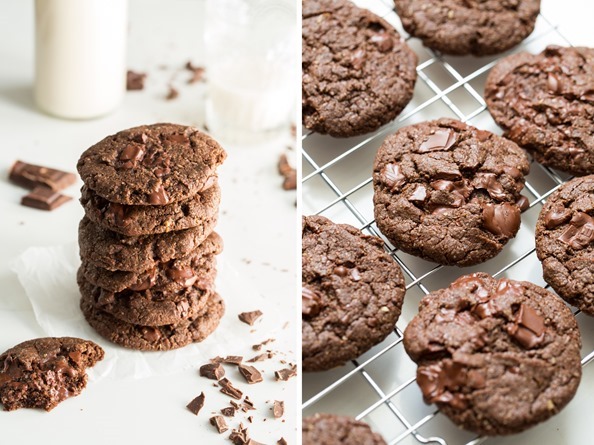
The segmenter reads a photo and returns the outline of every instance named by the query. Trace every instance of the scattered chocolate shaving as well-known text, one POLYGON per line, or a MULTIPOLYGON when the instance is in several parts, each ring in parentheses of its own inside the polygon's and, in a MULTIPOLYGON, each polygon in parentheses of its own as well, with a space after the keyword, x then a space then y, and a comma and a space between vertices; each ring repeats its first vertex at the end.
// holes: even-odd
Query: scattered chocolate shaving
POLYGON ((242 363, 243 359, 243 357, 241 356, 227 356, 221 361, 224 363, 228 364, 239 365, 242 363))
POLYGON ((209 364, 206 364, 200 367, 199 374, 203 377, 210 379, 219 381, 225 374, 224 368, 218 363, 213 363, 209 364))
POLYGON ((245 396, 242 409, 245 412, 247 412, 247 410, 254 410, 256 409, 253 402, 250 400, 248 396, 245 396))
POLYGON ((44 186, 54 191, 60 191, 76 182, 76 174, 46 167, 37 165, 30 164, 17 160, 12 166, 9 173, 9 180, 18 185, 28 189, 33 189, 39 186, 44 186))
POLYGON ((286 440, 282 437, 277 441, 277 445, 288 445, 286 440))
POLYGON ((262 375, 255 367, 247 365, 238 365, 238 369, 241 374, 245 379, 248 384, 252 384, 264 381, 262 375))
POLYGON ((275 400, 273 404, 273 408, 272 409, 274 418, 281 418, 284 414, 284 401, 277 401, 275 400))
POLYGON ((127 91, 138 90, 144 90, 144 82, 146 78, 146 73, 141 73, 135 72, 131 70, 127 70, 126 87, 127 91))
POLYGON ((165 98, 167 100, 172 100, 176 99, 179 95, 179 91, 175 88, 173 86, 169 85, 168 90, 168 92, 165 98))
POLYGON ((289 368, 282 369, 278 371, 275 371, 275 376, 277 381, 279 380, 286 381, 293 377, 295 377, 297 374, 296 368, 297 369, 296 365, 294 365, 289 368))
POLYGON ((271 342, 275 341, 275 339, 271 338, 268 339, 258 344, 252 346, 252 349, 258 351, 259 351, 263 348, 262 347, 271 342))
POLYGON ((241 422, 238 429, 233 429, 231 435, 230 433, 229 439, 236 445, 245 445, 250 443, 250 439, 248 435, 248 429, 244 427, 241 422))
POLYGON ((223 416, 230 417, 234 417, 236 410, 235 408, 231 406, 232 407, 227 407, 220 410, 220 411, 223 416))
POLYGON ((246 361, 249 362, 257 362, 266 360, 274 357, 274 354, 270 351, 267 352, 262 354, 260 354, 246 361))
POLYGON ((248 416, 250 417, 247 417, 248 422, 253 423, 253 416, 248 416))
POLYGON ((44 186, 39 186, 35 188, 21 199, 21 205, 37 209, 49 211, 54 210, 72 199, 72 198, 54 191, 44 186))
POLYGON ((192 400, 187 406, 187 407, 193 414, 198 415, 198 414, 203 407, 204 405, 205 400, 205 396, 203 392, 201 392, 201 394, 192 400))
POLYGON ((232 400, 230 400, 230 403, 235 410, 239 410, 241 407, 238 403, 232 400))
POLYGON ((285 190, 295 190, 297 182, 296 177, 296 169, 290 166, 286 154, 281 154, 278 164, 278 170, 280 174, 284 177, 284 181, 281 187, 285 190))
POLYGON ((192 84, 203 80, 205 69, 204 67, 198 66, 194 66, 191 61, 188 61, 185 66, 185 70, 186 69, 192 72, 192 77, 188 80, 188 84, 192 84))
POLYGON ((218 415, 211 417, 209 420, 211 424, 212 425, 216 428, 219 434, 223 433, 229 429, 224 418, 219 415, 218 415))
POLYGON ((228 379, 224 378, 219 381, 219 385, 221 386, 220 392, 224 393, 225 394, 238 400, 242 399, 243 393, 239 389, 234 387, 228 379))
POLYGON ((257 310, 249 312, 245 312, 238 314, 238 316, 239 320, 251 326, 253 326, 256 320, 260 318, 263 314, 260 310, 257 310))
POLYGON ((218 356, 213 358, 212 359, 211 357, 210 362, 216 364, 221 363, 225 360, 222 357, 218 356))

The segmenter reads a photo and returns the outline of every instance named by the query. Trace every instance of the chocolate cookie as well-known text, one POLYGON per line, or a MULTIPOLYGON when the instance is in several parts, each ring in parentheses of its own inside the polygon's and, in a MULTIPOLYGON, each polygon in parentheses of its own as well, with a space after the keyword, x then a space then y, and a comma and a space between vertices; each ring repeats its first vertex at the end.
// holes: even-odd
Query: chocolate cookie
POLYGON ((83 314, 90 325, 101 335, 112 342, 127 348, 149 351, 170 350, 182 347, 194 342, 201 342, 216 329, 224 313, 225 308, 223 300, 214 292, 202 312, 195 317, 189 317, 183 322, 176 325, 152 326, 145 326, 124 322, 95 307, 91 298, 83 295, 80 303, 83 314))
POLYGON ((188 229, 160 234, 135 237, 128 237, 105 229, 85 217, 81 221, 79 225, 79 240, 80 254, 82 259, 102 268, 113 271, 144 271, 156 267, 159 263, 166 262, 174 258, 183 257, 195 250, 212 232, 216 223, 217 214, 211 221, 205 221, 202 225, 188 229))
POLYGON ((411 358, 418 364, 417 381, 427 403, 436 403, 439 409, 457 425, 481 435, 501 435, 517 433, 547 419, 560 411, 575 395, 582 373, 580 358, 581 339, 576 321, 568 307, 555 295, 532 283, 503 279, 498 280, 484 273, 462 276, 448 287, 429 294, 421 300, 418 313, 404 331, 404 347, 411 358))
POLYGON ((524 186, 524 176, 529 172, 529 163, 524 151, 511 141, 455 120, 441 119, 402 128, 385 140, 376 155, 373 174, 375 219, 379 229, 396 247, 408 253, 445 265, 467 266, 486 261, 498 254, 509 239, 514 237, 520 226, 520 212, 529 202, 519 194, 524 186))
POLYGON ((204 289, 194 286, 190 286, 178 292, 161 292, 150 289, 139 291, 135 291, 128 289, 121 292, 113 292, 105 290, 88 282, 84 277, 81 268, 76 275, 80 292, 83 297, 91 300, 96 308, 111 315, 119 320, 129 323, 151 326, 159 326, 182 323, 186 319, 201 314, 207 303, 214 293, 212 289, 204 289))
POLYGON ((536 226, 536 253, 542 263, 544 279, 566 301, 589 315, 594 315, 594 220, 591 215, 594 214, 594 175, 574 179, 563 185, 548 198, 540 213, 536 226))
POLYGON ((93 366, 104 357, 103 349, 91 341, 76 338, 65 337, 61 338, 40 338, 24 342, 8 350, 0 355, 0 401, 3 405, 5 410, 9 411, 21 408, 42 408, 49 412, 65 399, 78 395, 86 386, 87 381, 86 368, 93 366))
POLYGON ((350 417, 330 414, 314 414, 316 415, 304 418, 302 424, 302 445, 386 445, 386 443, 379 434, 373 432, 367 424, 350 417))
POLYGON ((357 228, 343 224, 336 224, 321 216, 302 217, 302 355, 304 371, 319 371, 342 365, 347 361, 356 358, 381 341, 393 330, 401 311, 405 288, 403 276, 398 265, 384 250, 382 241, 375 237, 363 235, 357 228))
POLYGON ((302 102, 303 124, 307 129, 337 137, 348 137, 371 132, 395 118, 411 99, 416 79, 416 68, 417 58, 392 26, 381 18, 364 9, 360 9, 348 0, 303 0, 302 42, 302 102))
POLYGON ((216 168, 224 161, 226 154, 220 145, 209 136, 195 128, 171 124, 160 123, 132 128, 107 137, 84 152, 79 159, 77 166, 78 171, 86 185, 100 196, 112 202, 128 205, 164 205, 188 199, 197 193, 212 186, 216 178, 216 168))
POLYGON ((504 136, 514 141, 531 152, 538 163, 576 175, 594 174, 594 48, 567 48, 549 45, 541 54, 518 53, 504 58, 490 71, 485 88, 485 97, 488 108, 495 121, 505 130, 504 136))
POLYGON ((480 1, 442 0, 395 0, 395 9, 400 17, 404 28, 411 35, 420 38, 427 47, 449 54, 462 55, 472 54, 478 56, 495 54, 503 52, 519 43, 533 31, 540 8, 540 0, 484 0, 480 1))
POLYGON ((216 256, 222 251, 223 242, 219 235, 213 231, 196 249, 186 256, 169 260, 165 262, 157 263, 154 267, 142 272, 112 271, 99 267, 87 261, 83 261, 81 269, 87 281, 108 291, 119 292, 129 289, 133 291, 142 291, 148 289, 161 292, 177 292, 192 285, 202 289, 209 289, 213 286, 216 274, 216 256))
POLYGON ((110 202, 98 195, 86 186, 83 186, 82 191, 81 203, 88 218, 106 228, 124 235, 131 236, 147 235, 181 230, 198 226, 215 218, 219 208, 220 198, 220 187, 216 184, 206 190, 196 194, 188 199, 161 206, 126 205, 110 202))

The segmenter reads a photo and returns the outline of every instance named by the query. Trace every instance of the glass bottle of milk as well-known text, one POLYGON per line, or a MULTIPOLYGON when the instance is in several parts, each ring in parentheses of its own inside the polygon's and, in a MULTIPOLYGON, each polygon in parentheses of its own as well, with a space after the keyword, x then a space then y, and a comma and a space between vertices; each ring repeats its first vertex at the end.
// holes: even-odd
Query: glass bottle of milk
POLYGON ((210 131, 216 136, 228 140, 249 141, 274 132, 287 126, 293 117, 297 88, 300 81, 298 69, 296 0, 207 0, 205 19, 205 44, 207 68, 208 93, 206 107, 206 121, 210 131))
POLYGON ((127 24, 127 0, 35 0, 36 43, 35 54, 35 78, 34 95, 38 107, 46 113, 59 117, 71 119, 89 119, 104 115, 114 110, 122 101, 126 87, 126 46, 127 24))

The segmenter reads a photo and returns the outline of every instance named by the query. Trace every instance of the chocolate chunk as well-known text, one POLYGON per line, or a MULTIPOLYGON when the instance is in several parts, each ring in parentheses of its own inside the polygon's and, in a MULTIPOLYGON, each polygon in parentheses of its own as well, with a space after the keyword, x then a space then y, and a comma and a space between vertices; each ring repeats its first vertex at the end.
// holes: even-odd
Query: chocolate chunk
POLYGON ((506 199, 506 195, 505 191, 503 187, 497 178, 497 175, 493 173, 477 172, 473 181, 473 186, 478 189, 485 189, 492 199, 502 201, 506 199))
POLYGON ((545 215, 544 220, 545 225, 547 229, 552 229, 560 225, 565 223, 571 219, 572 213, 570 209, 566 208, 561 204, 559 204, 552 207, 550 211, 545 215))
POLYGON ((277 445, 288 445, 286 440, 282 437, 277 441, 277 445))
POLYGON ((526 210, 530 207, 530 203, 527 197, 521 195, 519 199, 516 201, 516 205, 519 207, 521 212, 527 211, 526 210))
POLYGON ((269 352, 261 354, 258 355, 246 361, 249 362, 256 362, 263 361, 268 359, 273 358, 274 354, 273 353, 269 351, 269 352))
POLYGON ((146 340, 150 342, 156 342, 161 338, 161 334, 159 330, 153 327, 146 326, 142 326, 141 331, 142 337, 146 340))
POLYGON ((453 181, 445 179, 441 179, 430 183, 431 187, 435 190, 449 193, 446 201, 449 207, 460 207, 465 204, 466 201, 470 196, 473 190, 469 185, 467 180, 463 179, 459 181, 453 181))
POLYGON ((275 400, 273 404, 273 408, 272 409, 274 418, 281 418, 284 414, 284 402, 282 401, 277 401, 275 400))
POLYGON ((241 356, 226 356, 223 360, 222 358, 222 362, 228 364, 239 365, 242 363, 243 359, 243 357, 241 356))
POLYGON ((530 306, 522 303, 515 319, 515 323, 508 328, 508 333, 526 349, 531 349, 540 343, 544 338, 545 327, 544 318, 540 315, 530 306))
POLYGON ((586 213, 580 212, 576 212, 571 219, 569 226, 558 239, 568 245, 575 249, 582 249, 588 246, 593 239, 594 241, 594 219, 586 213))
POLYGON ((198 415, 198 414, 203 407, 204 405, 205 400, 205 396, 203 392, 201 392, 201 394, 192 400, 187 406, 187 407, 193 414, 198 415))
POLYGON ((170 85, 168 88, 168 92, 166 96, 165 97, 166 100, 172 100, 176 99, 179 95, 179 91, 177 89, 170 85))
POLYGON ((245 379, 248 384, 258 383, 263 381, 262 375, 255 367, 247 365, 238 365, 238 369, 241 374, 245 379))
POLYGON ((385 165, 381 172, 380 177, 381 181, 392 191, 398 190, 405 182, 406 178, 401 172, 400 165, 390 163, 385 165))
POLYGON ((242 409, 245 412, 247 412, 247 410, 255 410, 255 408, 254 403, 250 400, 248 396, 245 396, 242 409))
POLYGON ((420 184, 418 184, 415 188, 412 193, 408 198, 409 201, 413 202, 417 202, 421 203, 424 202, 427 197, 427 191, 425 186, 420 184))
POLYGON ((552 93, 558 93, 560 90, 560 84, 558 79, 554 74, 550 73, 549 72, 547 79, 547 85, 549 89, 552 93))
MULTIPOLYGON (((321 309, 322 309, 321 304, 322 299, 320 294, 316 291, 302 285, 302 315, 311 317, 315 316, 320 313, 321 309)), ((337 275, 338 275, 343 272, 341 269, 337 275)), ((343 269, 346 271, 346 268, 343 269)))
POLYGON ((387 33, 383 32, 378 34, 373 35, 370 39, 370 41, 377 45, 378 49, 383 53, 390 51, 394 46, 394 42, 391 36, 387 33))
POLYGON ((253 326, 256 320, 264 314, 259 310, 256 310, 254 311, 249 312, 245 312, 238 314, 238 316, 239 320, 251 326, 253 326))
POLYGON ((295 190, 297 183, 296 173, 296 169, 292 167, 289 163, 286 155, 282 154, 279 159, 278 166, 278 170, 280 174, 284 177, 284 181, 282 186, 284 190, 295 190))
POLYGON ((205 69, 204 67, 198 66, 194 66, 191 61, 188 61, 185 66, 187 70, 191 71, 192 75, 192 77, 188 80, 188 84, 192 84, 203 80, 205 69))
POLYGON ((242 399, 243 393, 239 389, 234 387, 230 381, 226 378, 223 378, 218 382, 221 387, 220 392, 224 393, 225 394, 238 400, 242 399))
POLYGON ((145 152, 144 148, 141 146, 132 144, 128 144, 122 151, 118 159, 121 163, 120 168, 127 169, 131 169, 136 167, 138 163, 143 159, 145 152))
POLYGON ((211 425, 213 425, 217 430, 219 434, 220 434, 227 431, 228 427, 225 420, 222 416, 218 415, 214 416, 209 419, 211 425))
POLYGON ((29 189, 33 189, 39 186, 44 186, 54 191, 60 191, 76 182, 76 175, 71 173, 36 165, 30 164, 17 160, 13 165, 9 173, 9 179, 16 184, 29 189))
POLYGON ((269 343, 274 341, 273 337, 268 339, 258 344, 252 346, 252 349, 258 351, 262 349, 262 347, 269 343))
POLYGON ((297 369, 296 365, 294 365, 289 368, 282 369, 278 371, 275 371, 275 376, 277 381, 279 380, 286 381, 293 377, 297 376, 297 369))
POLYGON ((365 52, 361 49, 359 49, 351 55, 350 60, 351 65, 354 69, 359 70, 364 66, 365 62, 365 52))
POLYGON ((184 285, 184 287, 189 287, 193 285, 198 279, 196 272, 192 268, 188 266, 189 267, 177 268, 171 267, 167 268, 166 273, 169 278, 176 282, 184 285))
POLYGON ((489 231, 495 235, 501 235, 507 237, 513 237, 517 231, 520 225, 520 210, 516 205, 505 203, 497 205, 489 203, 485 205, 483 209, 484 227, 489 231))
POLYGON ((449 360, 442 365, 438 363, 423 368, 419 368, 417 375, 417 382, 423 394, 424 400, 428 403, 433 403, 437 402, 450 404, 455 408, 462 409, 467 405, 463 395, 459 393, 453 394, 448 390, 456 391, 466 383, 466 371, 463 365, 449 360))
POLYGON ((224 368, 218 363, 212 363, 210 364, 206 364, 200 367, 199 372, 200 376, 210 379, 219 381, 224 377, 225 373, 224 368))
POLYGON ((72 199, 72 198, 54 191, 44 186, 39 186, 35 188, 21 199, 21 205, 38 209, 50 211, 61 206, 72 199))
POLYGON ((220 410, 220 411, 223 416, 230 417, 234 417, 236 410, 234 407, 227 407, 220 410))
POLYGON ((128 69, 126 80, 126 88, 128 91, 137 90, 144 90, 144 82, 146 78, 146 73, 138 73, 128 69))
POLYGON ((456 133, 450 129, 444 129, 438 129, 423 142, 418 148, 418 152, 422 153, 434 151, 446 151, 454 145, 457 139, 456 133))

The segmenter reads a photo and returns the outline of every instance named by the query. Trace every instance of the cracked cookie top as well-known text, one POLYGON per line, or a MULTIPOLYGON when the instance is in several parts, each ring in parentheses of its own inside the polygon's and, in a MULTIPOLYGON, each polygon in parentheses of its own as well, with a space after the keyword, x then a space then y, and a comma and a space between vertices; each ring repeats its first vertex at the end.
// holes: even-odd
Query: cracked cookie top
POLYGON ((511 141, 452 119, 442 119, 404 127, 384 141, 376 156, 373 173, 375 218, 379 229, 398 248, 408 253, 445 265, 468 266, 488 260, 496 255, 510 238, 514 237, 520 226, 520 212, 528 206, 528 200, 519 194, 524 186, 524 176, 529 172, 529 164, 525 152, 511 141))
POLYGON ((549 197, 542 209, 536 224, 536 252, 542 263, 544 280, 565 300, 590 315, 594 315, 594 268, 592 267, 594 255, 594 218, 590 215, 594 214, 594 175, 574 179, 563 185, 549 197))
POLYGON ((449 287, 431 293, 421 300, 418 313, 404 331, 404 346, 411 359, 418 364, 417 382, 427 403, 435 403, 442 412, 459 426, 476 433, 490 436, 517 433, 547 419, 561 410, 574 396, 581 378, 580 348, 581 340, 576 320, 567 306, 553 294, 531 283, 506 279, 496 279, 484 273, 475 273, 458 278, 449 287))
POLYGON ((383 248, 383 242, 377 237, 363 235, 357 228, 344 224, 336 224, 321 216, 302 217, 302 354, 304 371, 319 371, 342 365, 347 361, 354 359, 387 337, 393 330, 400 314, 405 290, 404 280, 399 266, 383 248))
POLYGON ((391 24, 365 9, 358 8, 348 0, 303 0, 302 43, 302 101, 303 123, 307 129, 337 137, 348 137, 371 132, 395 118, 412 98, 416 75, 417 58, 391 24))
POLYGON ((571 48, 549 46, 540 54, 519 53, 504 58, 490 71, 485 88, 485 97, 488 108, 495 121, 505 130, 505 136, 531 152, 538 163, 576 175, 594 174, 594 49, 581 47, 571 48))

